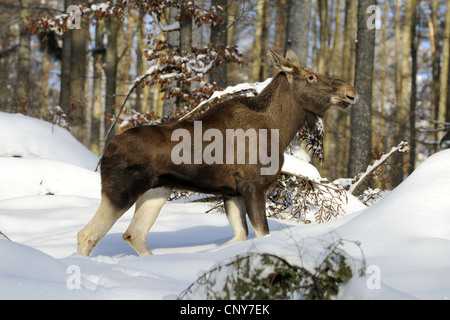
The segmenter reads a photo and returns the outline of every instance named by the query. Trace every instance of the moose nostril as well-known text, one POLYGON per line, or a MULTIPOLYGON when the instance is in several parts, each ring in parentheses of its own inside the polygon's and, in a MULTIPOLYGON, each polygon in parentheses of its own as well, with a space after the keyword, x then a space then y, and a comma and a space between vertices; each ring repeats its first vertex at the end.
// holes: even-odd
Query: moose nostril
POLYGON ((358 96, 357 95, 355 96, 348 94, 346 94, 346 98, 352 102, 354 103, 358 100, 358 96))

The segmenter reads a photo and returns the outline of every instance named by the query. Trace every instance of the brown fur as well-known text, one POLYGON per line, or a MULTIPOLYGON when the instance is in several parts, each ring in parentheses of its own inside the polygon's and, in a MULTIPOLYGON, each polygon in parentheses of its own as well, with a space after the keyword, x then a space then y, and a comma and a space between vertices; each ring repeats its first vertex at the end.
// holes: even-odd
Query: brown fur
MULTIPOLYGON (((313 129, 318 117, 323 117, 328 108, 335 105, 345 108, 357 100, 357 94, 353 87, 342 80, 332 79, 301 66, 294 52, 289 52, 286 60, 270 51, 270 58, 279 71, 270 84, 256 97, 237 97, 216 105, 205 113, 194 118, 154 125, 130 129, 115 137, 107 147, 101 160, 102 195, 120 212, 124 212, 129 208, 149 189, 161 187, 209 193, 220 195, 227 199, 242 197, 245 204, 245 210, 258 236, 269 233, 265 211, 265 198, 268 187, 277 180, 284 160, 283 153, 299 129, 306 124, 313 129), (261 175, 260 170, 263 165, 259 162, 255 164, 185 164, 175 165, 171 159, 171 150, 180 142, 171 140, 171 135, 174 130, 180 128, 187 129, 193 137, 194 121, 202 121, 202 131, 212 128, 220 130, 225 137, 225 129, 269 129, 279 129, 278 171, 272 175, 261 175)), ((203 141, 203 148, 210 143, 203 141)))

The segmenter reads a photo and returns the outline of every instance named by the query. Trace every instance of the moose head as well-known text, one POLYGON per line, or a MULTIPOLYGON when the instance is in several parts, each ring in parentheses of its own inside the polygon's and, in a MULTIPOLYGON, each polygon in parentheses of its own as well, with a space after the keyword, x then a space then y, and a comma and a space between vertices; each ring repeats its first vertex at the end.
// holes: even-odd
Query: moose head
POLYGON ((304 108, 322 118, 329 108, 334 106, 346 108, 357 102, 359 96, 353 86, 342 80, 328 77, 322 74, 315 72, 310 68, 305 66, 301 66, 299 57, 293 50, 287 50, 286 59, 270 50, 268 54, 272 63, 280 72, 285 74, 292 87, 292 91, 296 99, 304 108))

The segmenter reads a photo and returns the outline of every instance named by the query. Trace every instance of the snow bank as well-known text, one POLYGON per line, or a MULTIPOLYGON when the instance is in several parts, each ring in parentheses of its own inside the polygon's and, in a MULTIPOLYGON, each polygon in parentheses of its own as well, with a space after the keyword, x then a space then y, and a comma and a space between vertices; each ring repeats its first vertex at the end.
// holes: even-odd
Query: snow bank
POLYGON ((0 112, 0 157, 40 158, 57 160, 67 162, 87 169, 94 170, 98 161, 98 157, 87 149, 72 136, 68 131, 50 123, 34 118, 29 117, 19 114, 12 114, 0 112))
POLYGON ((11 198, 39 195, 73 195, 77 196, 99 198, 100 196, 100 178, 98 174, 87 169, 64 162, 52 160, 40 159, 6 158, 0 156, 0 175, 2 179, 0 186, 0 201, 11 198))
POLYGON ((378 203, 369 208, 352 220, 336 229, 336 232, 344 238, 360 241, 369 264, 374 264, 379 268, 383 283, 421 299, 450 299, 450 200, 449 196, 450 186, 450 150, 444 150, 430 157, 399 186, 378 203))
MULTIPOLYGON (((124 214, 93 251, 91 258, 76 255, 76 233, 88 222, 98 208, 100 187, 98 174, 88 169, 95 167, 97 158, 87 151, 66 131, 50 125, 23 116, 0 113, 0 211, 0 230, 10 237, 12 242, 0 238, 0 299, 173 299, 201 275, 223 261, 247 252, 263 252, 277 254, 293 265, 316 259, 330 242, 344 238, 344 249, 358 265, 365 259, 367 265, 366 276, 353 278, 340 291, 338 299, 446 299, 450 296, 450 202, 448 195, 450 188, 450 151, 443 151, 429 158, 401 185, 369 209, 355 203, 351 214, 323 224, 305 225, 287 221, 269 219, 271 235, 257 240, 251 230, 249 240, 225 246, 219 246, 233 236, 225 215, 216 213, 204 213, 211 208, 209 204, 178 201, 166 204, 149 235, 148 244, 155 255, 150 257, 137 257, 133 250, 121 239, 132 217, 133 209, 124 214), (360 241, 363 255, 353 241, 360 241)), ((284 169, 311 177, 318 174, 311 165, 288 156, 284 169)))

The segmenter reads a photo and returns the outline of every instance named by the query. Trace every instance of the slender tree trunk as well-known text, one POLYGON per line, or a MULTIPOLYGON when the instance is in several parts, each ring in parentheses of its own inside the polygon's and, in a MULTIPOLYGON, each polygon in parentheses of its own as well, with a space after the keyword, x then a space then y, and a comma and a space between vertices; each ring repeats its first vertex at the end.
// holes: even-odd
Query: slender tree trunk
POLYGON ((337 0, 336 10, 336 14, 335 33, 333 45, 333 52, 332 56, 333 62, 333 76, 337 76, 338 75, 341 68, 341 64, 340 63, 342 59, 342 48, 341 41, 342 43, 341 36, 341 14, 342 0, 337 0))
MULTIPOLYGON (((397 3, 395 15, 395 59, 396 73, 395 71, 396 79, 396 99, 398 106, 401 102, 402 91, 401 82, 401 32, 402 34, 401 25, 401 4, 402 0, 397 0, 397 3)), ((394 141, 391 143, 395 143, 394 141)))
POLYGON ((367 28, 367 21, 370 15, 367 12, 367 8, 371 5, 376 5, 376 0, 360 0, 358 4, 358 25, 356 55, 355 88, 359 95, 359 101, 351 110, 351 128, 350 157, 348 165, 348 175, 352 177, 363 167, 371 150, 372 139, 371 135, 372 131, 372 87, 374 64, 375 30, 367 28))
MULTIPOLYGON (((105 20, 105 24, 107 35, 108 40, 105 57, 105 63, 104 68, 106 79, 105 107, 105 114, 115 114, 114 107, 116 103, 116 84, 117 80, 118 58, 118 47, 117 40, 120 26, 120 22, 118 18, 114 17, 110 17, 105 20)), ((112 139, 114 135, 110 134, 107 141, 105 141, 105 145, 112 139)), ((106 120, 105 123, 105 131, 107 131, 110 125, 106 120)))
MULTIPOLYGON (((326 175, 329 179, 333 180, 339 177, 338 174, 338 156, 340 152, 345 152, 338 147, 341 136, 338 131, 339 123, 339 114, 343 111, 337 108, 333 108, 327 112, 325 120, 325 134, 324 143, 327 144, 325 149, 328 154, 326 170, 326 175)), ((334 38, 331 59, 333 63, 331 69, 328 73, 333 76, 339 76, 340 65, 342 48, 341 43, 341 14, 342 0, 333 1, 333 7, 336 3, 335 17, 336 16, 334 31, 334 38)))
POLYGON ((44 112, 48 110, 49 104, 50 86, 49 88, 50 83, 51 63, 51 56, 47 49, 41 52, 41 61, 42 59, 41 73, 42 81, 40 85, 40 89, 41 93, 39 97, 38 107, 41 112, 44 112))
POLYGON ((411 27, 411 44, 410 42, 411 50, 412 65, 411 74, 411 95, 409 113, 409 122, 410 134, 409 143, 411 147, 409 154, 410 167, 409 168, 409 175, 414 171, 416 164, 415 165, 416 151, 416 130, 415 126, 416 118, 417 94, 417 79, 416 79, 418 70, 417 55, 418 46, 419 42, 418 35, 416 29, 417 21, 421 21, 417 16, 418 12, 417 7, 413 7, 413 13, 411 27))
POLYGON ((287 4, 287 0, 280 0, 276 2, 276 9, 275 30, 275 34, 274 45, 273 50, 278 53, 281 54, 285 53, 286 30, 287 26, 287 15, 288 9, 287 4))
POLYGON ((254 42, 253 55, 254 56, 252 68, 252 78, 253 82, 264 81, 268 76, 268 61, 267 57, 268 43, 268 34, 269 12, 269 0, 259 0, 257 6, 257 15, 258 13, 256 30, 254 42))
MULTIPOLYGON (((137 28, 137 55, 136 59, 137 59, 136 65, 137 71, 137 76, 141 75, 146 71, 145 64, 146 60, 143 55, 143 51, 145 47, 144 39, 145 35, 145 31, 144 28, 145 26, 143 18, 145 17, 142 13, 138 15, 138 20, 136 28, 137 28)), ((143 87, 139 86, 136 91, 136 108, 139 112, 144 113, 150 111, 149 103, 148 98, 149 100, 149 87, 147 86, 143 87)))
MULTIPOLYGON (((402 33, 403 37, 402 44, 401 74, 401 86, 400 107, 403 113, 403 116, 407 114, 410 91, 411 68, 410 64, 412 35, 411 33, 413 22, 413 15, 415 11, 416 7, 416 0, 406 0, 405 7, 405 22, 404 27, 402 33)), ((400 130, 404 133, 406 131, 400 130)), ((406 119, 402 117, 403 120, 406 119)))
MULTIPOLYGON (((228 18, 227 41, 227 45, 230 46, 235 42, 235 23, 238 18, 238 13, 239 15, 238 9, 239 3, 235 1, 230 1, 228 4, 228 18)), ((236 77, 236 73, 239 69, 232 64, 227 64, 227 86, 231 86, 233 84, 236 77)))
POLYGON ((261 66, 261 49, 262 45, 261 43, 263 30, 264 18, 264 7, 267 0, 258 0, 257 2, 256 11, 257 17, 255 35, 254 39, 253 52, 252 75, 252 81, 255 82, 260 81, 259 77, 259 73, 261 66))
MULTIPOLYGON (((70 107, 71 94, 70 91, 70 77, 71 55, 71 42, 72 33, 70 32, 67 34, 63 35, 63 41, 61 63, 61 70, 60 89, 59 104, 61 108, 67 112, 69 111, 70 107)), ((66 8, 71 4, 71 0, 64 0, 64 8, 66 8)))
MULTIPOLYGON (((445 37, 444 54, 444 59, 446 58, 446 61, 444 60, 443 68, 446 68, 447 77, 446 90, 445 105, 442 97, 439 101, 439 118, 445 115, 445 118, 443 119, 446 123, 450 123, 450 95, 449 91, 450 83, 450 61, 449 63, 450 55, 449 41, 450 33, 450 19, 449 15, 450 1, 447 1, 447 13, 446 20, 445 37)), ((449 125, 446 125, 447 129, 440 141, 441 142, 440 147, 444 149, 446 148, 450 148, 450 129, 449 125)), ((441 78, 441 85, 444 80, 441 78)))
MULTIPOLYGON (((180 31, 173 31, 168 33, 166 41, 173 47, 179 47, 180 43, 180 31)), ((169 116, 172 108, 176 106, 176 99, 174 98, 163 101, 162 116, 163 118, 169 116)), ((180 14, 180 10, 173 8, 169 8, 168 13, 167 24, 169 25, 175 23, 175 17, 180 14)), ((167 85, 168 89, 174 87, 176 84, 173 82, 167 85)), ((154 95, 154 102, 156 97, 156 92, 154 95)))
POLYGON ((93 51, 94 69, 93 75, 92 100, 92 118, 91 129, 90 150, 99 155, 103 152, 104 146, 105 127, 103 110, 102 87, 103 63, 105 54, 105 50, 103 42, 104 28, 104 20, 96 20, 95 43, 95 47, 93 51))
POLYGON ((304 65, 307 64, 309 44, 309 33, 311 17, 312 2, 309 0, 287 0, 288 6, 287 22, 285 44, 285 54, 288 50, 292 50, 296 52, 304 65))
MULTIPOLYGON (((164 94, 161 90, 161 84, 157 84, 153 86, 152 101, 152 110, 155 112, 156 116, 162 119, 164 114, 164 110, 165 100, 164 102, 163 97, 164 94)), ((161 22, 166 25, 168 17, 168 13, 161 16, 161 22)), ((160 35, 159 40, 163 40, 162 41, 166 40, 166 37, 164 33, 160 33, 160 35)), ((157 34, 157 26, 158 25, 154 24, 154 33, 157 34)))
POLYGON ((328 55, 329 50, 328 45, 329 36, 328 13, 328 1, 324 0, 318 0, 319 9, 320 29, 320 39, 319 37, 320 44, 319 59, 317 68, 318 72, 323 74, 327 73, 328 67, 329 53, 328 55))
POLYGON ((351 83, 354 83, 355 67, 355 54, 356 48, 355 39, 357 20, 357 12, 356 1, 352 0, 346 0, 345 9, 345 13, 344 46, 344 53, 342 59, 342 73, 341 77, 345 80, 351 83))
MULTIPOLYGON (((387 101, 386 86, 387 81, 386 80, 386 60, 387 54, 386 50, 387 46, 386 47, 387 37, 387 29, 385 26, 382 30, 381 51, 381 72, 380 79, 381 83, 380 98, 381 105, 379 110, 378 119, 378 137, 381 141, 384 146, 385 143, 385 110, 387 101)), ((388 7, 389 6, 385 5, 383 15, 382 25, 387 26, 388 7)))
MULTIPOLYGON (((407 134, 409 110, 411 87, 410 83, 411 77, 410 56, 411 58, 411 35, 413 15, 416 8, 416 0, 406 0, 405 5, 405 12, 404 25, 401 32, 402 36, 401 54, 400 69, 400 79, 398 82, 400 86, 398 92, 399 95, 396 109, 394 113, 395 125, 396 128, 394 136, 394 140, 392 144, 396 144, 409 138, 407 134)), ((404 180, 404 174, 403 170, 396 170, 392 175, 392 184, 394 188, 404 180)), ((396 156, 401 158, 401 155, 396 156)))
POLYGON ((450 35, 450 0, 447 0, 447 8, 445 22, 445 33, 444 31, 445 39, 443 42, 443 52, 442 67, 440 77, 440 90, 441 94, 439 96, 439 104, 438 121, 444 122, 446 117, 447 101, 447 92, 448 88, 447 83, 449 74, 450 58, 450 43, 449 39, 450 35))
MULTIPOLYGON (((73 102, 75 105, 75 109, 73 114, 75 122, 72 125, 72 134, 81 141, 85 143, 86 131, 85 133, 86 111, 85 81, 86 79, 87 51, 87 46, 89 34, 87 21, 83 19, 81 22, 81 28, 77 29, 75 28, 68 31, 71 33, 71 51, 70 72, 69 76, 70 80, 70 96, 73 97, 73 102)), ((71 0, 71 5, 77 5, 86 4, 87 0, 71 0)))
MULTIPOLYGON (((219 51, 223 49, 227 43, 227 33, 228 11, 228 0, 213 0, 212 3, 214 5, 219 5, 225 8, 221 15, 224 22, 222 24, 218 24, 211 26, 211 42, 219 51)), ((220 87, 225 88, 227 85, 227 64, 223 64, 213 68, 211 78, 212 82, 216 82, 220 87)))
POLYGON ((269 8, 270 4, 269 0, 266 0, 264 4, 263 23, 262 35, 261 40, 261 55, 260 53, 261 60, 261 64, 259 74, 259 81, 263 81, 267 79, 269 74, 268 69, 269 71, 268 58, 267 54, 269 47, 269 29, 270 17, 269 8))
POLYGON ((31 106, 30 101, 31 96, 30 93, 30 89, 31 80, 30 82, 31 68, 31 41, 30 36, 24 27, 27 23, 26 19, 29 18, 28 1, 24 0, 20 0, 20 4, 21 8, 19 10, 19 43, 17 63, 17 82, 15 86, 15 105, 18 109, 27 112, 27 113, 32 111, 27 108, 31 106))
POLYGON ((181 14, 180 33, 180 45, 179 47, 181 52, 186 51, 191 51, 192 49, 192 18, 187 16, 187 14, 183 11, 185 10, 181 10, 181 14))
MULTIPOLYGON (((431 119, 438 120, 439 108, 439 89, 440 67, 440 56, 441 48, 439 39, 438 24, 439 24, 437 12, 439 3, 438 4, 438 0, 432 0, 430 4, 431 16, 428 22, 429 31, 430 37, 430 45, 432 61, 432 68, 431 105, 431 119)), ((430 135, 430 141, 438 141, 438 133, 436 132, 430 135)), ((431 147, 435 153, 437 149, 437 145, 431 147)), ((434 124, 434 129, 437 129, 438 127, 437 123, 434 124)))

